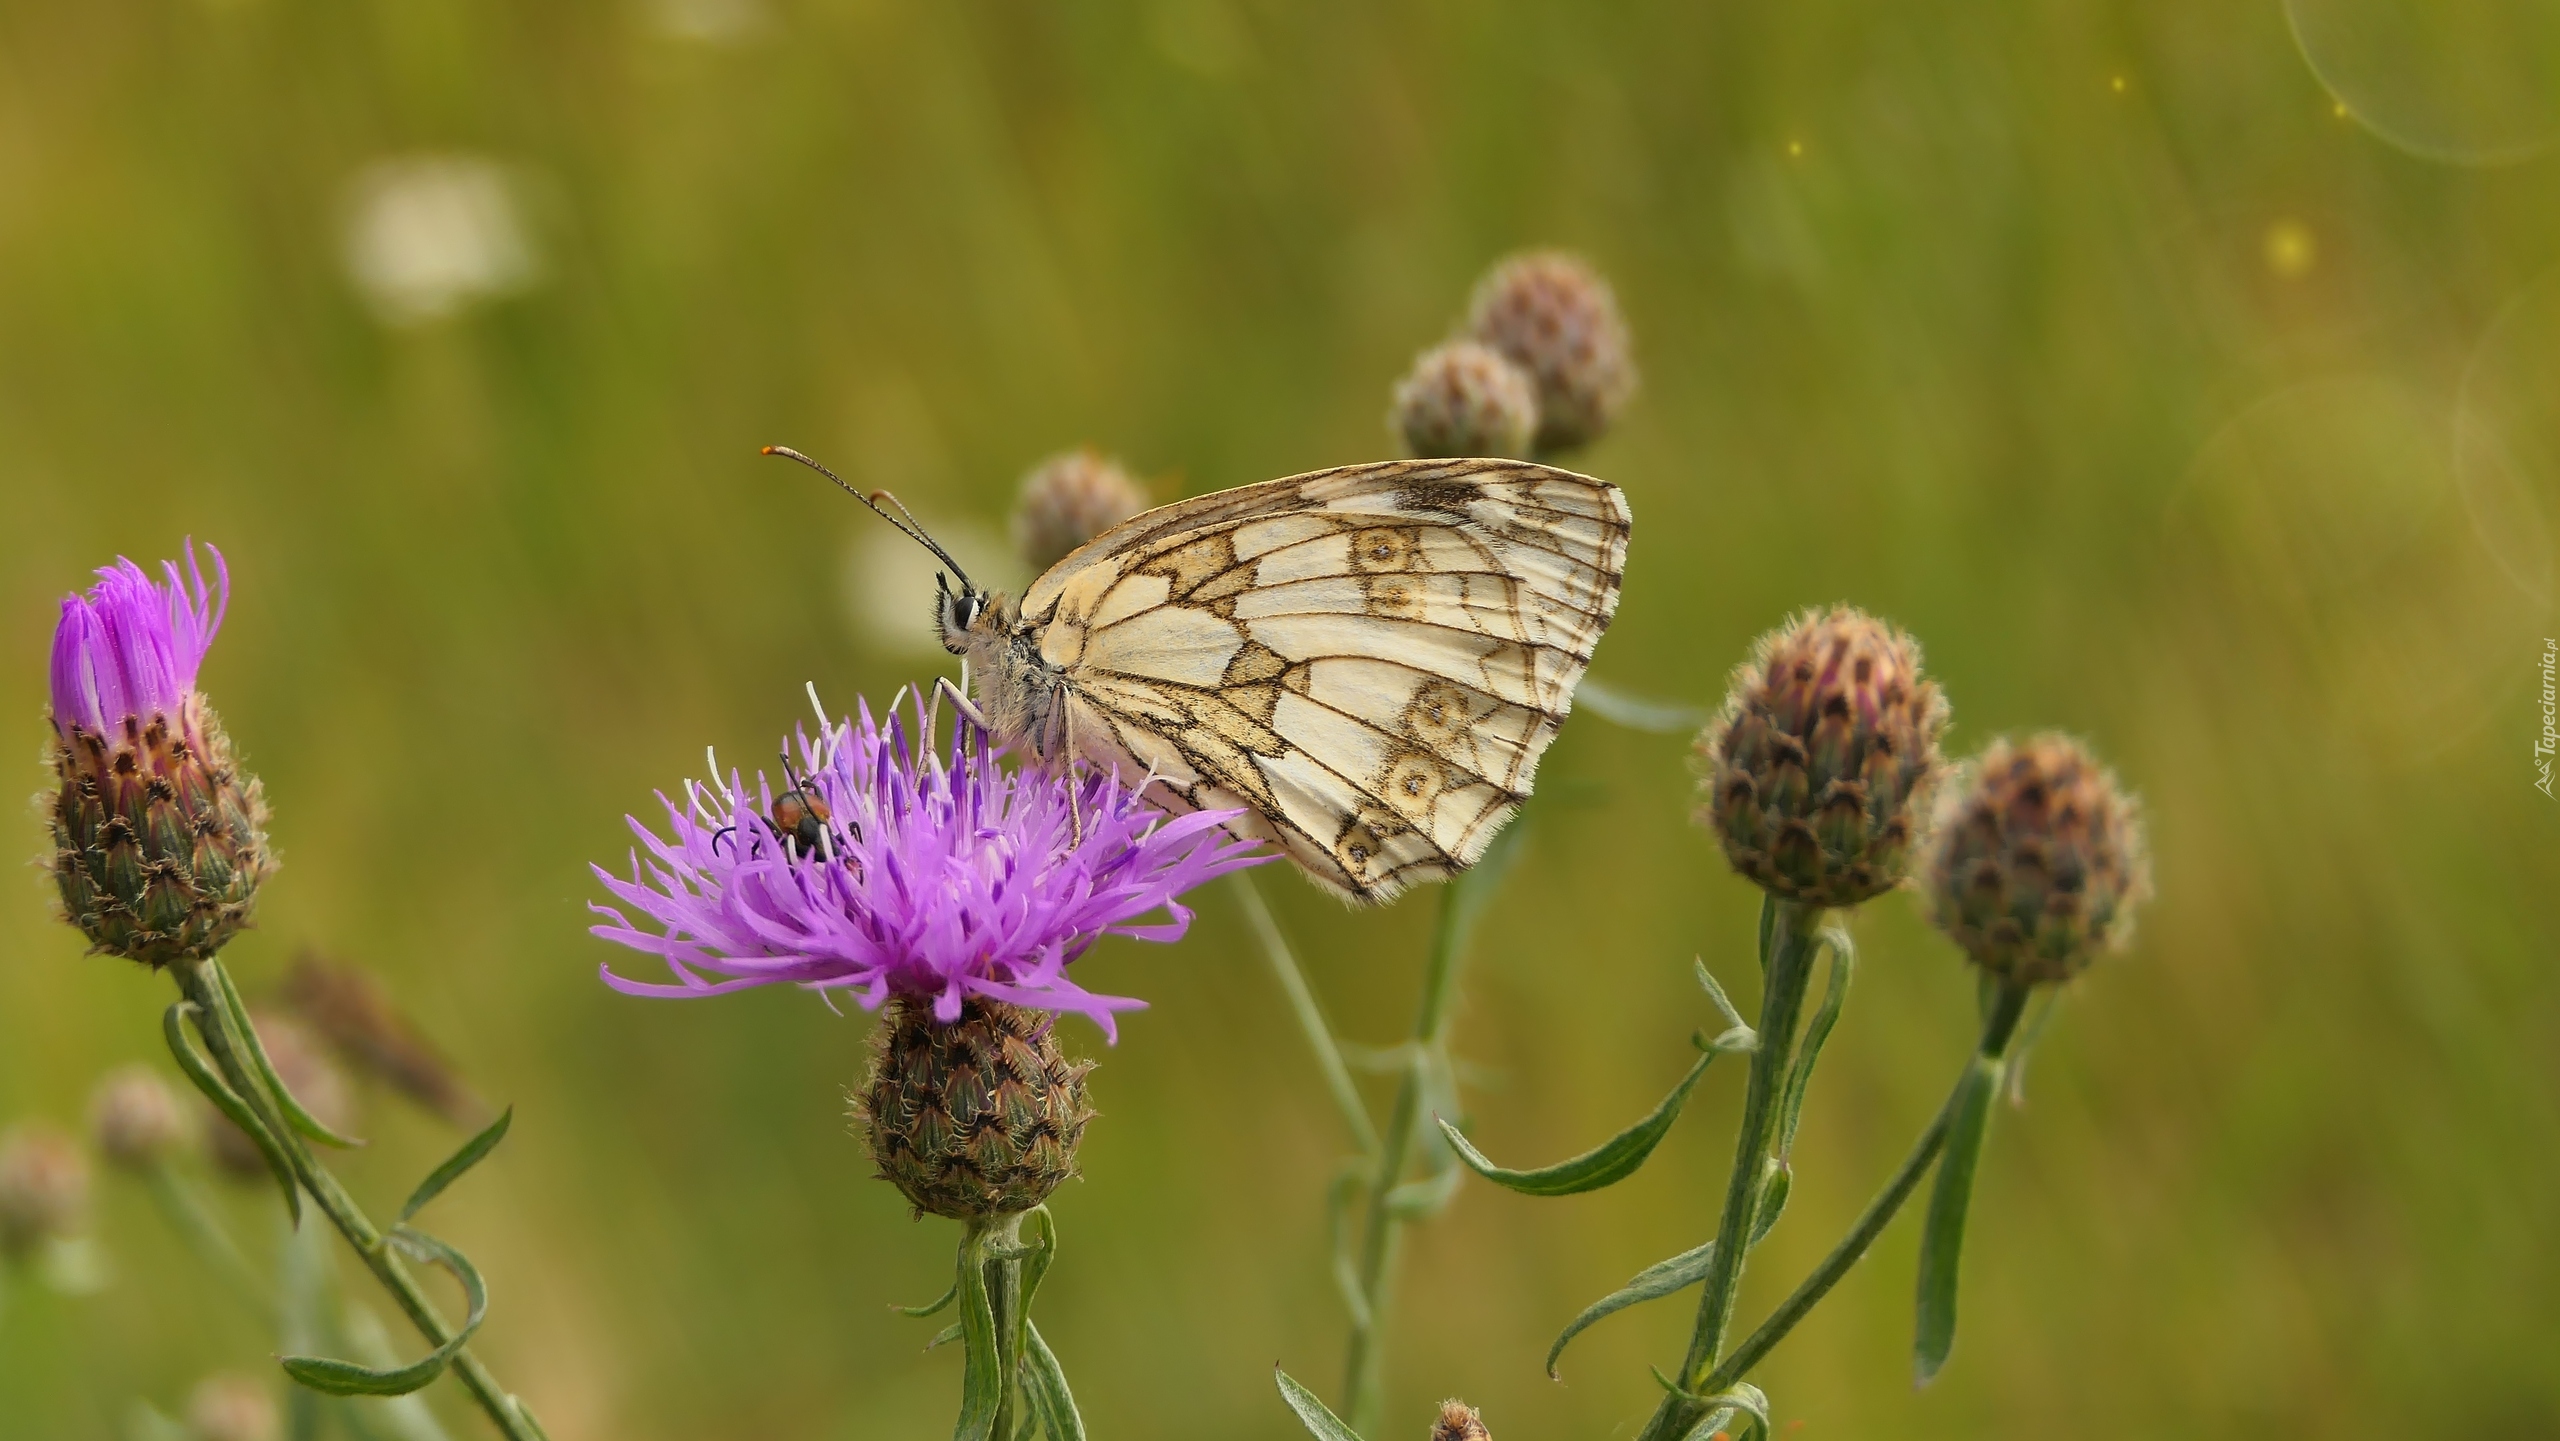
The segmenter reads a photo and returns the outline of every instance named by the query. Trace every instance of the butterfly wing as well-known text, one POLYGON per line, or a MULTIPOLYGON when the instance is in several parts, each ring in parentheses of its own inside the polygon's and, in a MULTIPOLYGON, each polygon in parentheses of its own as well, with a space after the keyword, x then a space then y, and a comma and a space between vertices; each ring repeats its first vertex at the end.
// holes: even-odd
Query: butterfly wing
POLYGON ((1132 778, 1152 772, 1159 797, 1180 808, 1245 808, 1236 830, 1277 842, 1311 877, 1348 898, 1372 902, 1471 865, 1530 792, 1538 761, 1570 707, 1573 690, 1616 605, 1631 519, 1621 491, 1608 483, 1525 461, 1474 459, 1389 462, 1322 471, 1194 498, 1131 518, 1060 562, 1024 595, 1022 618, 1038 630, 1043 658, 1064 671, 1068 730, 1082 754, 1132 778))

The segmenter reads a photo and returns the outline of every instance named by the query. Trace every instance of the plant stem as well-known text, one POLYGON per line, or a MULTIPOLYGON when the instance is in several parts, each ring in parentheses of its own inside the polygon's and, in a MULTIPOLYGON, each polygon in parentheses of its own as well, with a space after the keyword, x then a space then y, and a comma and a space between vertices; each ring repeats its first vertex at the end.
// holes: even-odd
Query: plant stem
MULTIPOLYGON (((1818 942, 1818 909, 1772 897, 1764 900, 1762 1010, 1736 1149, 1712 1259, 1688 1353, 1678 1377, 1682 1388, 1694 1394, 1719 1357, 1735 1306, 1769 1153, 1779 1117, 1779 1093, 1785 1081, 1818 942)), ((1679 1395, 1665 1396, 1640 1441, 1680 1441, 1705 1413, 1698 1403, 1679 1395)))
POLYGON ((279 1313, 276 1298, 243 1253, 237 1243, 208 1210, 193 1184, 165 1161, 154 1161, 143 1170, 142 1179, 164 1218, 204 1265, 221 1276, 235 1296, 271 1326, 279 1313))
POLYGON ((1355 1317, 1349 1348, 1345 1389, 1349 1425, 1359 1434, 1374 1434, 1383 1397, 1383 1337, 1402 1225, 1390 1203, 1426 1118, 1423 1114, 1427 1069, 1446 1044, 1462 938, 1462 891, 1454 884, 1443 889, 1442 907, 1428 958, 1412 1043, 1413 1057, 1399 1086, 1387 1130, 1374 1150, 1375 1165, 1369 1180, 1367 1218, 1357 1280, 1367 1308, 1365 1323, 1355 1317))
MULTIPOLYGON (((1849 1233, 1791 1295, 1723 1361, 1697 1390, 1712 1395, 1730 1388, 1771 1351, 1860 1260, 1912 1194, 1942 1151, 1963 1077, 1896 1172, 1853 1225, 1849 1233)), ((2002 991, 1977 1048, 1982 1057, 1998 1059, 2011 1041, 2028 993, 2022 989, 2002 991)))
POLYGON ((1276 921, 1247 872, 1233 877, 1249 922, 1260 939, 1297 1022, 1313 1050, 1325 1084, 1364 1158, 1376 1156, 1380 1140, 1331 1030, 1308 983, 1276 921))
POLYGON ((1000 1387, 999 1400, 989 1435, 995 1438, 1011 1438, 1018 1385, 1020 1346, 1024 1325, 1020 1288, 1022 1261, 1019 1256, 1021 1213, 995 1217, 981 1232, 979 1246, 985 1268, 985 1280, 997 1344, 997 1372, 1000 1387))
MULTIPOLYGON (((197 1023, 211 1059, 233 1089, 259 1111, 282 1146, 296 1178, 424 1337, 439 1347, 455 1333, 370 1220, 331 1173, 314 1158, 301 1138, 275 1114, 263 1085, 241 1053, 241 1039, 232 1033, 216 975, 217 959, 175 961, 169 967, 184 996, 197 1007, 197 1023)), ((540 1433, 479 1359, 466 1347, 456 1352, 450 1364, 474 1399, 508 1441, 541 1441, 540 1433)))

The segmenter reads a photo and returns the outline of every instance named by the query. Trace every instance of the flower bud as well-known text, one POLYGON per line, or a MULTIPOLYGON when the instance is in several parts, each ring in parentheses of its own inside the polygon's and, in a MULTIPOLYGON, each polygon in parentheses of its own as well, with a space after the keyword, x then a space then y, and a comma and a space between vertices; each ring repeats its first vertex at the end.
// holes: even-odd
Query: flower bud
POLYGON ((279 1001, 322 1038, 356 1073, 379 1081, 450 1122, 476 1130, 487 1122, 488 1107, 467 1085, 441 1051, 400 1008, 372 973, 308 951, 297 957, 280 990, 279 1001))
POLYGON ((1453 1397, 1443 1402, 1430 1434, 1430 1441, 1489 1441, 1489 1433, 1476 1410, 1453 1397))
POLYGON ((2150 894, 2149 869, 2139 805, 2076 740, 2049 733, 2018 743, 1997 739, 1971 764, 1941 806, 1920 874, 1933 919, 1985 972, 2011 986, 2067 982, 2099 956, 2129 943, 2134 909, 2150 894))
POLYGON ((189 1113, 181 1107, 177 1097, 156 1072, 142 1064, 122 1067, 105 1077, 94 1094, 91 1107, 91 1132, 94 1143, 110 1164, 134 1171, 148 1171, 184 1149, 195 1137, 189 1113))
POLYGON ((27 1123, 0 1137, 0 1259, 22 1259, 45 1241, 60 1237, 72 1230, 87 1208, 90 1180, 87 1162, 72 1139, 49 1127, 27 1123))
POLYGON ((188 1428, 203 1441, 275 1441, 280 1434, 279 1412, 269 1388, 254 1379, 236 1374, 217 1374, 201 1380, 191 1393, 187 1409, 188 1428))
POLYGON ((1536 383, 1521 367, 1487 345, 1463 338, 1422 353, 1395 389, 1388 424, 1412 455, 1425 458, 1482 456, 1526 457, 1538 420, 1536 383))
POLYGON ((1563 451, 1591 442, 1605 432, 1638 384, 1629 333, 1610 287, 1586 262, 1567 253, 1550 251, 1523 253, 1500 262, 1478 285, 1469 307, 1468 333, 1521 366, 1535 381, 1538 419, 1534 442, 1541 452, 1563 451))
MULTIPOLYGON (((321 1041, 296 1020, 263 1009, 251 1012, 251 1020, 278 1078, 312 1117, 342 1135, 356 1128, 357 1100, 343 1071, 332 1060, 321 1041)), ((270 1176, 266 1160, 254 1141, 234 1124, 207 1107, 207 1134, 211 1156, 222 1171, 243 1182, 262 1182, 270 1176)))
POLYGON ((1016 548, 1035 574, 1043 572, 1104 530, 1149 508, 1145 491, 1118 462, 1087 448, 1052 455, 1025 474, 1010 521, 1016 548))
POLYGON ((215 582, 208 588, 190 546, 186 579, 174 562, 164 562, 166 585, 156 584, 129 559, 100 571, 95 587, 64 599, 52 656, 52 764, 60 787, 49 804, 55 850, 50 862, 66 917, 100 951, 157 966, 182 958, 210 956, 249 920, 256 890, 275 865, 263 830, 266 813, 258 781, 238 768, 223 730, 194 682, 227 602, 227 571, 217 550, 215 582))
POLYGON ((1075 1153, 1091 1111, 1085 1080, 1092 1063, 1066 1061, 1053 1032, 1053 1016, 994 1000, 968 999, 952 1025, 936 1023, 931 999, 898 995, 873 1031, 871 1071, 854 1111, 866 1128, 880 1175, 897 1186, 919 1212, 978 1221, 1026 1211, 1040 1204, 1075 1171, 1075 1153))
POLYGON ((1778 897, 1817 907, 1849 906, 1883 893, 1903 878, 1928 791, 1942 767, 1937 746, 1948 711, 1935 683, 1922 678, 1919 646, 1907 633, 1844 605, 1806 613, 1760 639, 1752 659, 1736 670, 1723 712, 1698 738, 1693 757, 1701 779, 1698 821, 1717 833, 1733 869, 1778 897))

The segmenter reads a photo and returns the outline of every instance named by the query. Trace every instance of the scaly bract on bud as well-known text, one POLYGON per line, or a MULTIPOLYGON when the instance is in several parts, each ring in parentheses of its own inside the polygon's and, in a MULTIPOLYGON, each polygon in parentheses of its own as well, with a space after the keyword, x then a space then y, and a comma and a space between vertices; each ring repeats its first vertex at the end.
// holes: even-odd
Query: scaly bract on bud
POLYGON ((1608 427, 1636 389, 1637 377, 1629 331, 1610 286, 1582 259, 1560 251, 1527 252, 1502 261, 1483 278, 1471 299, 1467 332, 1522 367, 1536 383, 1538 420, 1534 440, 1542 453, 1569 449, 1595 441, 1608 427))
POLYGON ((2085 970, 2098 956, 2129 943, 2134 910, 2151 891, 2140 806, 2078 741, 2046 733, 2021 742, 1996 739, 1950 789, 1940 809, 1919 875, 1934 921, 1987 973, 2010 985, 2064 982, 2085 970))
POLYGON ((1389 426, 1413 456, 1427 458, 1487 456, 1527 457, 1539 416, 1536 381, 1520 366, 1489 345, 1463 338, 1423 352, 1394 390, 1389 426))
POLYGON ((1067 1061, 1056 1038, 1053 1015, 1001 1002, 970 999, 954 1022, 938 1021, 930 1001, 902 996, 893 1000, 873 1033, 870 1075, 853 1102, 881 1176, 894 1184, 920 1212, 969 1221, 1018 1213, 1039 1205, 1075 1172, 1076 1152, 1091 1111, 1085 1080, 1092 1063, 1067 1061))
POLYGON ((1054 455, 1042 461, 1024 476, 1009 523, 1016 548, 1033 573, 1043 572, 1106 529, 1149 508, 1146 492, 1121 464, 1087 447, 1054 455))
POLYGON ((1929 789, 1942 769, 1938 746, 1948 709, 1935 684, 1922 675, 1918 643, 1901 630, 1853 608, 1841 606, 1804 614, 1760 639, 1752 658, 1736 670, 1723 712, 1698 737, 1694 758, 1701 781, 1698 820, 1718 835, 1733 869, 1783 899, 1818 907, 1852 906, 1892 888, 1905 874, 1929 789))

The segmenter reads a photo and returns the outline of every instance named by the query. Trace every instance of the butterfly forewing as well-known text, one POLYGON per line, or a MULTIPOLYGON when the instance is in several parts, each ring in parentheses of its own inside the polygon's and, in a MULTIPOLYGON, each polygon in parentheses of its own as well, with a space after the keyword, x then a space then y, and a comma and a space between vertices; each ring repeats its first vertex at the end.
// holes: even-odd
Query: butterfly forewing
POLYGON ((1044 661, 1063 675, 1067 731, 1084 757, 1157 782, 1156 795, 1181 808, 1243 808, 1237 830, 1273 840, 1320 882, 1354 899, 1375 900, 1470 865, 1530 791, 1538 760, 1569 708, 1574 686, 1616 606, 1630 522, 1622 494, 1607 483, 1523 461, 1402 461, 1342 468, 1225 491, 1148 512, 1105 532, 1033 584, 1019 612, 1044 661))

